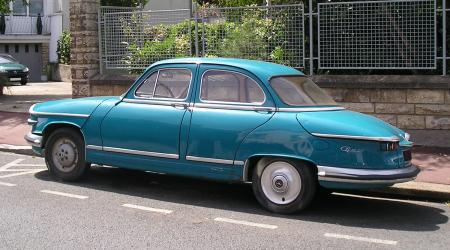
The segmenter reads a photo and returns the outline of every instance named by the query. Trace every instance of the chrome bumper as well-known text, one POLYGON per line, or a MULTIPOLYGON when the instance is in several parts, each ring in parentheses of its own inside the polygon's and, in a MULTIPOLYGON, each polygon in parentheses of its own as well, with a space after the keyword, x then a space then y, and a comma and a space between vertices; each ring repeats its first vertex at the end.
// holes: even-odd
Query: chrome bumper
POLYGON ((405 182, 415 179, 420 171, 416 166, 412 165, 405 168, 384 170, 366 169, 360 169, 342 168, 323 166, 318 166, 318 177, 319 181, 325 181, 345 183, 377 184, 392 184, 396 183, 405 182))
POLYGON ((40 148, 42 145, 42 136, 34 134, 30 132, 30 133, 26 134, 24 138, 27 142, 27 143, 31 145, 31 146, 38 147, 40 148))

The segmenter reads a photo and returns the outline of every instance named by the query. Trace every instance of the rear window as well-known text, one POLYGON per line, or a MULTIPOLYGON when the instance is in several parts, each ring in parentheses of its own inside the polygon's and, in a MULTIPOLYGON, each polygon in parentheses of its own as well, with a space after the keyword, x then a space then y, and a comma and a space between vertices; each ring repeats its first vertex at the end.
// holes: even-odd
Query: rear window
POLYGON ((326 93, 311 80, 304 76, 280 76, 271 78, 270 83, 271 87, 273 88, 281 100, 286 104, 292 106, 337 106, 336 102, 326 93))

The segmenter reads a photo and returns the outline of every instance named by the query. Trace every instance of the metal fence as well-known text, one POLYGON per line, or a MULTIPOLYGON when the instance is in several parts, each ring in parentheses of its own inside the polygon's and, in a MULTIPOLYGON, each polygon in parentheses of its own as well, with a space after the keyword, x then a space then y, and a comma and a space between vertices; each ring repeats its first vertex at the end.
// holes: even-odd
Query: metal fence
POLYGON ((284 64, 299 68, 304 67, 304 11, 302 3, 296 5, 245 7, 213 8, 203 9, 195 13, 195 15, 198 25, 196 25, 196 32, 200 44, 196 54, 201 56, 210 57, 233 57, 269 61, 284 64))
POLYGON ((448 11, 445 0, 438 9, 436 0, 414 0, 327 2, 323 1, 316 5, 310 0, 307 12, 302 4, 274 6, 220 8, 203 8, 191 13, 187 10, 149 11, 102 8, 99 14, 100 39, 102 64, 105 69, 131 69, 139 70, 158 60, 177 57, 195 56, 210 57, 234 57, 270 61, 306 70, 311 74, 318 70, 382 69, 397 70, 401 69, 432 70, 442 67, 443 75, 447 72, 446 61, 450 59, 447 55, 446 15, 448 11))
POLYGON ((319 57, 319 68, 330 69, 434 69, 436 65, 436 17, 435 2, 431 0, 416 0, 402 1, 369 1, 338 3, 320 3, 318 10, 319 30, 318 35, 319 57))

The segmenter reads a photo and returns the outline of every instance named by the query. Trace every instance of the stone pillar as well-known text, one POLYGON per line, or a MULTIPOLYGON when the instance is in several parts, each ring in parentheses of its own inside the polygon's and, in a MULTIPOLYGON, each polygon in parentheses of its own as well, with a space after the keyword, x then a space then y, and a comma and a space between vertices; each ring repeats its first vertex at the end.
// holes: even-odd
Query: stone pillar
POLYGON ((42 65, 41 81, 42 80, 48 80, 47 77, 48 68, 49 62, 49 44, 44 42, 44 43, 41 44, 42 65))
POLYGON ((98 12, 100 5, 100 0, 70 0, 70 29, 72 41, 71 48, 72 85, 72 94, 73 98, 90 96, 90 85, 89 80, 99 73, 99 64, 98 23, 98 12))

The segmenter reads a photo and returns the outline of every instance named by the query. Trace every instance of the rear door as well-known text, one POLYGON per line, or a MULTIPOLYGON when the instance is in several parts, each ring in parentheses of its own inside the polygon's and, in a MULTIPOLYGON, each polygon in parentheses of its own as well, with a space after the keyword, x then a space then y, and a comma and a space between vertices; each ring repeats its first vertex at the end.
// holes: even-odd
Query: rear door
POLYGON ((243 165, 243 162, 234 162, 235 154, 237 149, 242 141, 250 132, 270 119, 273 114, 274 106, 272 99, 259 79, 245 71, 241 69, 230 67, 204 64, 200 66, 197 81, 198 82, 195 99, 188 142, 187 154, 186 159, 190 161, 195 161, 229 165, 243 165))

